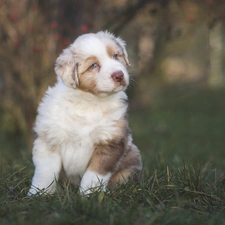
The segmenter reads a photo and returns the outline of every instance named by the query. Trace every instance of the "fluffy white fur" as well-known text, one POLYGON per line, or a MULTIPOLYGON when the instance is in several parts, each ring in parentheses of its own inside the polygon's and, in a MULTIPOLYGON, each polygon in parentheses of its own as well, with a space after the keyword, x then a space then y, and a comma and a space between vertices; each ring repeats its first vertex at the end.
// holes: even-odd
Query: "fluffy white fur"
MULTIPOLYGON (((34 129, 37 135, 33 148, 33 161, 35 166, 35 170, 28 196, 42 191, 50 193, 54 193, 56 186, 56 181, 59 179, 60 173, 63 169, 70 182, 76 185, 80 185, 80 191, 86 194, 90 193, 89 189, 98 186, 103 182, 106 186, 114 172, 110 171, 104 174, 88 169, 89 164, 95 150, 95 145, 117 139, 124 135, 117 122, 126 116, 127 104, 123 103, 128 99, 124 91, 129 83, 129 76, 126 69, 128 62, 125 44, 120 38, 116 38, 112 35, 106 32, 98 32, 100 33, 82 35, 68 48, 64 50, 57 60, 55 70, 58 77, 58 81, 54 87, 49 87, 39 107, 34 129), (94 87, 95 91, 78 88, 83 79, 89 86, 90 79, 94 79, 91 83, 94 87), (123 75, 123 83, 114 81, 111 75, 117 71, 122 71, 123 75), (120 59, 115 56, 110 58, 105 46, 109 44, 113 48, 115 47, 116 55, 119 55, 120 59), (91 65, 85 67, 85 63, 89 63, 88 58, 94 56, 98 61, 99 67, 91 66, 96 62, 91 62, 91 65), (85 81, 85 74, 92 77, 85 81)), ((132 147, 132 139, 130 133, 128 136, 127 148, 132 147)), ((140 165, 138 170, 142 170, 140 165)))
POLYGON ((91 193, 93 189, 91 188, 100 187, 106 185, 110 179, 112 175, 113 174, 109 173, 105 175, 97 174, 92 171, 87 170, 83 176, 80 185, 80 192, 82 193, 89 194, 91 193))

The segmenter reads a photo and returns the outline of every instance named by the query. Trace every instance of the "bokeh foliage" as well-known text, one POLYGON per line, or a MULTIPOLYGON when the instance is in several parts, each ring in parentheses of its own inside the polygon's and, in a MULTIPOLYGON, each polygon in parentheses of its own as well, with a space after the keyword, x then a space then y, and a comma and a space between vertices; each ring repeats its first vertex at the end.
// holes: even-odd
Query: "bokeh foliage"
POLYGON ((11 0, 3 0, 0 4, 0 38, 1 42, 0 55, 0 66, 1 70, 0 79, 0 94, 1 130, 16 134, 21 134, 30 140, 32 126, 35 118, 37 106, 47 87, 55 82, 54 63, 61 50, 70 44, 78 35, 88 32, 95 32, 102 29, 106 29, 121 36, 127 41, 131 64, 131 74, 135 74, 136 84, 129 93, 133 97, 132 106, 136 108, 149 106, 153 103, 153 99, 165 84, 175 84, 179 86, 185 84, 190 84, 195 88, 202 86, 207 86, 215 88, 224 87, 224 43, 225 36, 224 27, 225 9, 223 1, 217 0, 191 1, 186 0, 180 1, 173 0, 111 1, 97 0, 91 1, 67 1, 59 0, 55 1, 23 0, 19 1, 11 0))
POLYGON ((0 6, 0 156, 0 224, 140 224, 194 224, 225 224, 225 191, 224 186, 225 150, 225 98, 224 57, 225 33, 224 29, 225 17, 225 7, 224 0, 87 0, 80 1, 58 0, 53 1, 31 0, 1 0, 0 6), (25 145, 31 141, 33 124, 38 104, 48 86, 55 83, 54 63, 61 50, 66 47, 79 35, 89 32, 95 32, 106 28, 125 39, 131 64, 130 70, 131 82, 128 92, 130 99, 129 119, 135 144, 140 148, 143 160, 143 169, 142 180, 140 184, 130 182, 126 185, 119 186, 116 190, 104 193, 95 193, 87 199, 79 195, 71 185, 58 188, 56 195, 33 198, 26 197, 33 171, 30 148, 25 145))

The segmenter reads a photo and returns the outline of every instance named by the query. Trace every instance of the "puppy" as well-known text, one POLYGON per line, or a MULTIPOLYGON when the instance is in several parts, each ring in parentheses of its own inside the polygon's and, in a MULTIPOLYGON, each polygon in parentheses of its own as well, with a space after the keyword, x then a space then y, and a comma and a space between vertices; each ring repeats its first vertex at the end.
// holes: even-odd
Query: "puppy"
POLYGON ((107 186, 111 188, 115 187, 117 183, 127 182, 130 177, 136 181, 139 179, 142 168, 140 153, 138 149, 132 142, 132 138, 126 115, 127 111, 127 97, 124 91, 127 87, 129 83, 129 76, 126 68, 129 64, 124 41, 107 32, 99 32, 95 34, 85 34, 77 38, 74 43, 64 50, 61 55, 56 59, 55 70, 58 80, 54 87, 49 87, 38 108, 38 113, 35 124, 34 130, 37 135, 33 145, 33 162, 35 166, 35 171, 30 189, 27 195, 32 195, 38 193, 54 193, 56 189, 56 181, 60 179, 60 175, 62 171, 69 181, 76 185, 80 185, 79 191, 84 194, 90 194, 95 188, 100 187, 104 190, 107 186))

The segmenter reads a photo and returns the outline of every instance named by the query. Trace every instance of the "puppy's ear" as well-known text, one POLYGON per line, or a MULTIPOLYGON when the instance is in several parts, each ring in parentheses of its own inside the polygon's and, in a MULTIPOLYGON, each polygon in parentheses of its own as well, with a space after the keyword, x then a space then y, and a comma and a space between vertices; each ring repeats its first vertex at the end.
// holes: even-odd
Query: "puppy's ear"
POLYGON ((119 37, 117 38, 116 39, 116 43, 122 48, 124 55, 124 59, 128 67, 130 64, 128 59, 128 55, 125 46, 126 48, 126 42, 119 37))
POLYGON ((63 51, 59 57, 57 58, 55 66, 55 70, 56 74, 60 77, 65 84, 71 86, 75 88, 78 86, 78 82, 77 67, 74 57, 70 49, 71 48, 68 48, 64 50, 63 51))

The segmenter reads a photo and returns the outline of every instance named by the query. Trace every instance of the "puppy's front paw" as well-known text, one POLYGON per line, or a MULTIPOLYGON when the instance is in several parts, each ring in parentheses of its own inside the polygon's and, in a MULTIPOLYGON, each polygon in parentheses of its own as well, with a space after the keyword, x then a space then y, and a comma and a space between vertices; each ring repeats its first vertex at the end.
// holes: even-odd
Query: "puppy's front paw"
POLYGON ((40 189, 36 187, 34 187, 32 186, 29 190, 27 194, 27 196, 32 196, 36 195, 40 196, 41 195, 52 194, 54 193, 54 189, 52 192, 52 190, 48 188, 44 188, 40 189))
POLYGON ((39 193, 39 190, 35 188, 31 187, 28 192, 27 195, 28 196, 30 197, 31 196, 35 195, 39 193))
POLYGON ((102 184, 98 185, 100 186, 91 187, 91 188, 84 189, 81 187, 79 188, 79 192, 80 194, 88 197, 89 195, 95 192, 105 192, 106 190, 106 185, 102 184))
POLYGON ((86 190, 80 187, 79 190, 79 192, 81 195, 88 196, 94 192, 92 188, 90 188, 86 189, 86 190))
POLYGON ((84 175, 81 181, 80 188, 79 190, 81 194, 85 195, 89 195, 90 194, 97 191, 105 191, 106 187, 111 176, 111 173, 109 173, 103 176, 104 175, 97 174, 94 172, 87 170, 84 175))

